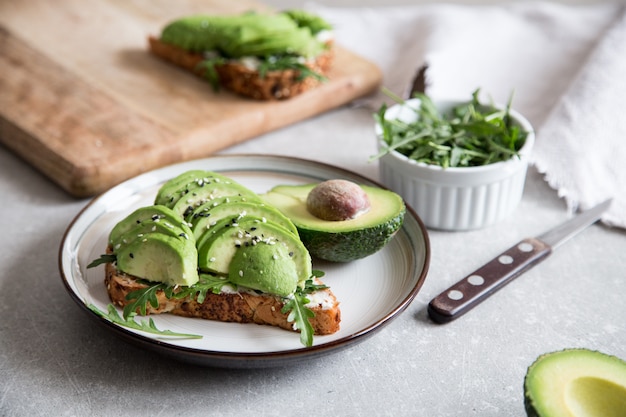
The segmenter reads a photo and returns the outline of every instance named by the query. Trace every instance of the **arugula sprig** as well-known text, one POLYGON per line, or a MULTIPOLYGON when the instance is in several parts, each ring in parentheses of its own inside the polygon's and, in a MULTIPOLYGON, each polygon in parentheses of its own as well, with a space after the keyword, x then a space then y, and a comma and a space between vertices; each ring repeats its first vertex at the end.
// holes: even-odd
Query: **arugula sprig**
POLYGON ((283 307, 280 311, 284 314, 288 314, 287 321, 294 323, 294 329, 300 331, 300 341, 305 347, 311 347, 313 343, 314 330, 308 319, 313 318, 315 313, 306 306, 310 301, 306 295, 329 287, 325 285, 314 284, 314 277, 321 277, 325 274, 321 271, 314 270, 313 277, 305 281, 304 287, 298 287, 292 297, 285 298, 283 307))
MULTIPOLYGON (((296 81, 301 81, 307 78, 312 78, 318 81, 326 81, 326 77, 312 69, 302 62, 300 57, 292 55, 283 55, 279 56, 275 56, 259 57, 260 62, 258 70, 260 78, 265 78, 268 72, 274 71, 295 70, 297 73, 296 81)), ((219 75, 215 66, 224 65, 229 61, 225 58, 218 55, 218 56, 206 58, 198 64, 197 69, 203 71, 203 75, 209 82, 215 91, 219 91, 220 86, 219 81, 219 75)))
POLYGON ((296 70, 298 74, 296 80, 300 81, 310 77, 318 81, 325 81, 326 77, 314 71, 301 61, 300 57, 289 55, 284 55, 280 56, 269 56, 262 59, 259 68, 259 74, 261 78, 264 78, 269 71, 296 70))
MULTIPOLYGON (((167 330, 161 330, 157 329, 152 319, 138 322, 134 319, 137 314, 146 315, 149 306, 159 308, 158 293, 162 290, 167 299, 195 298, 198 303, 202 303, 209 292, 219 294, 223 286, 230 283, 224 278, 209 274, 200 274, 198 282, 191 286, 172 286, 162 283, 157 283, 144 280, 138 280, 144 287, 129 293, 125 297, 128 302, 124 308, 121 317, 113 304, 107 305, 108 313, 104 313, 92 304, 88 306, 92 311, 116 324, 126 327, 162 335, 184 337, 200 338, 203 336, 177 333, 167 330)), ((305 306, 311 301, 306 296, 311 293, 328 288, 328 286, 315 283, 314 279, 324 277, 324 272, 314 269, 312 277, 305 281, 304 286, 298 286, 293 296, 284 298, 281 313, 288 314, 287 321, 293 322, 294 330, 300 330, 300 342, 307 347, 312 346, 313 342, 314 330, 308 319, 314 317, 314 312, 305 306)), ((102 263, 115 261, 115 255, 101 255, 101 257, 93 261, 87 268, 94 267, 102 263)))
POLYGON ((92 304, 88 304, 88 308, 99 316, 104 318, 116 324, 126 327, 131 328, 149 333, 174 337, 191 338, 195 339, 202 338, 202 336, 193 334, 179 333, 168 330, 161 330, 157 328, 152 318, 138 322, 134 320, 136 313, 132 313, 127 317, 121 317, 113 304, 108 304, 106 313, 102 311, 92 304))
MULTIPOLYGON (((385 145, 378 154, 369 159, 374 160, 394 150, 415 161, 443 167, 462 167, 479 166, 507 160, 518 155, 519 150, 523 145, 528 133, 513 122, 510 114, 512 95, 504 109, 498 109, 491 105, 482 104, 478 97, 480 90, 475 90, 470 101, 455 107, 447 114, 441 114, 430 98, 424 94, 418 93, 413 96, 421 101, 416 110, 416 121, 406 122, 401 120, 384 118, 388 107, 384 103, 374 117, 382 130, 382 139, 385 145)), ((401 98, 387 90, 382 90, 397 103, 404 103, 401 98)))
POLYGON ((117 259, 115 254, 103 254, 98 258, 94 259, 91 263, 87 265, 87 268, 91 268, 96 267, 102 264, 110 263, 114 263, 118 260, 117 259))
POLYGON ((188 297, 196 299, 198 303, 202 303, 209 292, 219 294, 223 286, 229 283, 226 279, 214 275, 206 274, 200 274, 198 282, 191 286, 172 286, 162 283, 158 283, 142 280, 138 280, 146 286, 131 292, 126 295, 126 299, 130 302, 123 308, 123 317, 127 318, 138 311, 141 315, 145 315, 147 311, 148 305, 158 309, 159 303, 157 295, 159 291, 163 291, 167 299, 182 299, 188 297))

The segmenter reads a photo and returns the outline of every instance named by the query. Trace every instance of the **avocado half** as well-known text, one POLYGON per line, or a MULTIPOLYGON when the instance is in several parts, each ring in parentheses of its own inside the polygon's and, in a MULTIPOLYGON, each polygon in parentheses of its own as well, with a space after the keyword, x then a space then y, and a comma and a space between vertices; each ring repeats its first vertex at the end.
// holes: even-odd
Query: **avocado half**
POLYGON ((528 368, 524 383, 526 413, 531 417, 626 417, 626 362, 617 357, 586 349, 567 349, 542 355, 528 368))
POLYGON ((338 221, 324 220, 314 216, 307 209, 306 203, 308 194, 317 184, 313 183, 304 185, 278 185, 265 194, 261 195, 262 199, 279 210, 295 224, 301 239, 311 255, 319 259, 335 262, 347 262, 368 256, 382 249, 402 226, 406 209, 403 199, 397 194, 391 191, 371 186, 360 185, 368 196, 371 206, 368 211, 353 219, 338 221))

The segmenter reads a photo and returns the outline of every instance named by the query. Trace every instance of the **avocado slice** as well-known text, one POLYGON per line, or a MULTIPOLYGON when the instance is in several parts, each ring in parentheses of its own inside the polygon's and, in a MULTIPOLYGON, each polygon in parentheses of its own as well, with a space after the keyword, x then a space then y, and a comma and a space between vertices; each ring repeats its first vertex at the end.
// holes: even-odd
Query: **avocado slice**
POLYGON ((294 293, 298 284, 298 272, 295 263, 289 253, 288 249, 284 244, 273 245, 262 242, 255 245, 243 246, 236 251, 229 266, 229 281, 235 284, 258 290, 267 293, 282 296, 287 296, 294 293))
POLYGON ((236 188, 243 191, 247 194, 252 192, 230 178, 216 172, 199 170, 192 170, 183 173, 169 180, 160 187, 155 198, 155 204, 164 205, 171 208, 183 197, 193 192, 206 186, 212 186, 215 188, 229 188, 232 184, 232 188, 236 188))
POLYGON ((248 201, 235 201, 217 205, 206 210, 195 211, 190 221, 192 231, 196 239, 199 239, 206 230, 210 229, 223 219, 242 219, 248 216, 252 216, 279 225, 293 233, 296 237, 298 234, 297 229, 290 220, 279 211, 261 202, 257 203, 248 201))
POLYGON ((280 211, 292 221, 298 230, 301 240, 313 256, 325 260, 336 262, 346 262, 363 258, 372 254, 383 248, 392 238, 403 223, 406 208, 403 199, 397 194, 391 191, 371 186, 361 185, 368 197, 371 205, 369 210, 353 219, 338 221, 323 220, 311 214, 307 209, 306 201, 308 195, 317 184, 308 184, 304 185, 278 185, 260 197, 266 202, 280 211))
POLYGON ((184 218, 193 212, 200 205, 217 198, 226 197, 240 197, 245 196, 251 198, 257 198, 256 193, 237 183, 231 180, 227 181, 212 181, 206 182, 194 182, 182 188, 178 193, 179 198, 174 197, 173 202, 167 205, 175 212, 184 218))
POLYGON ((246 218, 228 227, 217 228, 211 239, 197 245, 198 253, 198 266, 201 270, 223 275, 228 275, 231 262, 239 248, 260 244, 277 245, 284 245, 287 249, 289 255, 295 264, 298 275, 298 282, 302 283, 312 276, 312 262, 309 252, 297 236, 278 225, 265 222, 258 218, 246 217, 246 218))
POLYGON ((238 58, 246 56, 263 56, 293 54, 304 56, 314 56, 318 54, 324 49, 324 45, 313 36, 310 25, 300 24, 287 14, 273 14, 246 13, 238 15, 226 16, 196 15, 180 18, 168 24, 163 30, 160 37, 162 41, 193 52, 217 51, 227 58, 238 58))
POLYGON ((188 286, 198 283, 197 256, 195 245, 192 240, 186 240, 159 233, 148 233, 142 238, 122 247, 117 253, 117 268, 128 274, 151 281, 160 282, 173 286, 179 285, 188 286))
POLYGON ((140 222, 120 236, 119 239, 110 242, 114 253, 119 251, 123 247, 133 242, 137 239, 141 239, 146 235, 150 233, 158 233, 182 239, 192 239, 194 243, 195 241, 193 234, 189 233, 189 227, 183 224, 175 225, 168 220, 159 218, 153 220, 152 218, 140 222))
POLYGON ((171 225, 172 228, 179 229, 189 237, 194 236, 188 225, 184 222, 183 218, 167 207, 160 205, 152 205, 138 208, 133 212, 114 226, 109 235, 108 243, 113 247, 120 243, 122 236, 142 223, 151 221, 155 223, 163 223, 167 226, 171 225))
POLYGON ((567 349, 542 355, 528 368, 524 382, 526 412, 529 417, 622 417, 626 415, 626 362, 614 356, 586 349, 567 349))
POLYGON ((205 170, 189 170, 191 171, 186 171, 171 179, 164 183, 159 189, 155 198, 155 204, 160 205, 166 205, 171 203, 176 194, 180 189, 193 182, 199 181, 200 179, 209 178, 210 173, 205 170))

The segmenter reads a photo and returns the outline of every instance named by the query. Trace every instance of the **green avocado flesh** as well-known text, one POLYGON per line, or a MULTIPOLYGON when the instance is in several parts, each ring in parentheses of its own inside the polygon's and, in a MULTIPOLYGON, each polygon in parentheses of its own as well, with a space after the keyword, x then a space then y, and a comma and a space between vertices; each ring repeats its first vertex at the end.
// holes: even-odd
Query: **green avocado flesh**
MULTIPOLYGON (((117 224, 110 233, 108 242, 113 248, 121 243, 124 235, 141 225, 151 228, 149 225, 153 223, 157 224, 156 227, 165 226, 178 234, 183 233, 189 237, 193 236, 191 230, 182 217, 177 214, 167 207, 159 205, 140 207, 117 224)), ((141 233, 138 228, 135 232, 141 233)), ((144 233, 148 231, 144 229, 144 233)))
POLYGON ((200 239, 203 234, 208 230, 212 228, 225 219, 229 219, 235 222, 248 216, 252 216, 268 222, 277 224, 288 230, 297 236, 297 230, 291 221, 279 211, 261 202, 243 201, 235 201, 197 209, 188 219, 193 233, 196 239, 200 239))
POLYGON ((395 193, 379 188, 361 185, 362 189, 367 193, 371 206, 369 210, 353 219, 338 221, 330 221, 321 219, 314 216, 307 210, 306 202, 308 194, 317 184, 305 185, 283 185, 274 187, 267 193, 261 196, 268 204, 278 209, 295 224, 302 241, 312 256, 325 260, 336 262, 346 262, 366 257, 382 249, 393 237, 403 223, 406 208, 401 197, 395 193))
POLYGON ((198 281, 197 256, 193 241, 158 233, 149 233, 116 251, 117 265, 118 269, 128 274, 151 281, 162 282, 172 286, 177 285, 191 286, 198 281))
POLYGON ((236 251, 230 264, 228 278, 233 283, 268 293, 284 296, 294 293, 298 284, 298 271, 286 245, 277 244, 273 245, 261 242, 255 245, 245 246, 236 251))
POLYGON ((172 208, 182 199, 183 199, 179 206, 186 207, 184 202, 191 199, 195 199, 198 193, 203 193, 209 198, 216 198, 240 193, 248 195, 255 195, 252 191, 233 181, 229 178, 220 174, 208 171, 194 170, 179 175, 163 184, 157 193, 154 203, 156 205, 162 205, 172 208), (196 192, 196 196, 192 195, 196 192))
POLYGON ((183 218, 188 216, 199 206, 205 203, 219 198, 228 197, 239 197, 246 196, 250 198, 257 198, 256 194, 242 185, 229 180, 211 179, 204 178, 199 180, 194 181, 179 188, 170 196, 170 200, 166 205, 183 218))
POLYGON ((303 282, 312 276, 312 261, 309 253, 298 237, 280 226, 264 222, 259 219, 247 218, 237 223, 218 228, 211 238, 198 243, 198 265, 201 270, 223 275, 229 274, 230 262, 239 249, 259 244, 282 245, 286 247, 291 258, 295 264, 298 275, 297 282, 303 282))
POLYGON ((524 382, 526 411, 528 416, 546 417, 626 417, 626 361, 600 352, 584 349, 567 349, 542 355, 529 367, 524 382))
POLYGON ((115 225, 109 236, 109 245, 116 257, 117 269, 125 273, 151 281, 173 285, 191 286, 199 280, 199 272, 231 277, 234 284, 282 296, 293 293, 297 285, 312 277, 312 267, 310 255, 298 236, 298 231, 289 218, 263 201, 257 194, 230 178, 212 171, 194 170, 185 172, 169 180, 160 187, 155 198, 155 205, 139 208, 115 225))
POLYGON ((320 18, 308 17, 306 12, 300 12, 292 15, 286 13, 272 14, 248 13, 230 16, 218 16, 198 15, 181 18, 170 23, 164 28, 161 34, 162 41, 192 52, 215 51, 227 58, 238 58, 246 56, 265 56, 291 54, 308 57, 316 56, 325 48, 324 44, 315 38, 314 33, 327 27, 320 18))

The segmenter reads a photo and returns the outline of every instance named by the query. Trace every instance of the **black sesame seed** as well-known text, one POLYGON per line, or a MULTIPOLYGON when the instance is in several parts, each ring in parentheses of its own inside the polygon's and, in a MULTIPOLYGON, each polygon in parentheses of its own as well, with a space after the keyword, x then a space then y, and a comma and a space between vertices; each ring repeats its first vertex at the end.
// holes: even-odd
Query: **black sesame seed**
POLYGON ((293 257, 294 253, 295 252, 289 252, 289 257, 293 257))
POLYGON ((134 260, 134 255, 135 254, 131 253, 129 254, 130 258, 133 258, 134 260))

